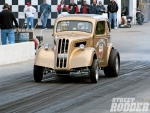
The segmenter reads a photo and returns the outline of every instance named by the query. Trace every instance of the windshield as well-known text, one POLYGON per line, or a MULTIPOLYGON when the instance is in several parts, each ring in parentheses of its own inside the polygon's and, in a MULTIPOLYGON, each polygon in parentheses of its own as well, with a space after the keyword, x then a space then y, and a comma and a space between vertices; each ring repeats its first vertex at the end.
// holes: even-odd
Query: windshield
POLYGON ((92 31, 92 23, 87 21, 82 21, 72 20, 68 20, 66 21, 62 21, 58 22, 57 26, 57 30, 56 28, 57 32, 68 31, 79 31, 91 33, 92 31))

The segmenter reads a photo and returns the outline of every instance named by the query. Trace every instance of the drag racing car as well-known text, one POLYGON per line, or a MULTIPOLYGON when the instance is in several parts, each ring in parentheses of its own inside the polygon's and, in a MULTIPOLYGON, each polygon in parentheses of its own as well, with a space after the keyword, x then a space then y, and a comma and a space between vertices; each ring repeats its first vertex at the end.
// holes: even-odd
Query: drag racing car
POLYGON ((43 75, 53 72, 57 74, 58 75, 68 75, 73 72, 75 73, 79 71, 87 70, 87 76, 89 76, 91 83, 97 83, 99 78, 99 71, 100 69, 104 71, 106 77, 116 77, 119 75, 120 65, 120 56, 118 51, 114 48, 112 43, 110 42, 111 34, 110 24, 109 24, 107 16, 103 15, 85 14, 69 14, 60 17, 56 19, 52 35, 54 43, 54 47, 50 47, 49 44, 46 44, 39 49, 36 55, 33 72, 33 75, 35 82, 39 82, 43 79, 43 75))

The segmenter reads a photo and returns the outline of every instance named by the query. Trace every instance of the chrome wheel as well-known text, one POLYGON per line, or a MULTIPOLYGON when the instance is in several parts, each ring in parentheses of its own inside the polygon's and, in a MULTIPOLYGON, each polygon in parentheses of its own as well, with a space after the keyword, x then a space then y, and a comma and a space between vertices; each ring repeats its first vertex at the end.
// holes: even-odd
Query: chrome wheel
POLYGON ((97 59, 93 59, 93 62, 91 66, 90 67, 90 79, 92 83, 97 83, 99 78, 99 67, 97 59))

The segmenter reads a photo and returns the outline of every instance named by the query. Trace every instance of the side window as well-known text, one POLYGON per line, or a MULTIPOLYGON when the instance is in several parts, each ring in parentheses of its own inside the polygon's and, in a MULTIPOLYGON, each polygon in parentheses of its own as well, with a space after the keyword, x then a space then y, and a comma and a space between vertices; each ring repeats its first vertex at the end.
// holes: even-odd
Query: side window
POLYGON ((108 21, 107 22, 106 28, 107 32, 110 32, 110 25, 108 21))
POLYGON ((98 23, 97 21, 96 30, 96 35, 103 35, 105 32, 105 21, 99 21, 98 23))

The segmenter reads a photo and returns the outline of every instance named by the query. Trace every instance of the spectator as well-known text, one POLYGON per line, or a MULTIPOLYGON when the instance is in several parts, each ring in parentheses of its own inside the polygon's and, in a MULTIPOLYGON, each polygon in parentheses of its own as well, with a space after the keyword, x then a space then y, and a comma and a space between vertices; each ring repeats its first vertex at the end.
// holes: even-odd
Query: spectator
POLYGON ((104 6, 104 4, 103 6, 101 1, 99 1, 99 5, 97 5, 97 14, 98 14, 102 15, 105 11, 106 10, 104 6))
POLYGON ((69 6, 69 14, 77 14, 78 12, 78 7, 74 2, 74 0, 71 0, 71 4, 69 6))
POLYGON ((124 20, 124 25, 127 25, 127 17, 129 12, 128 11, 128 7, 123 4, 123 6, 121 16, 124 20))
POLYGON ((2 45, 6 45, 7 43, 7 38, 8 36, 8 40, 9 44, 11 44, 15 43, 15 38, 14 34, 13 21, 15 24, 17 33, 19 31, 19 27, 16 19, 11 11, 9 11, 9 6, 6 2, 3 7, 3 11, 1 12, 0 13, 0 19, 1 33, 1 37, 2 45))
POLYGON ((45 2, 47 1, 45 0, 43 0, 43 4, 40 5, 40 13, 44 15, 41 17, 41 21, 43 28, 44 29, 48 29, 46 27, 49 14, 51 11, 51 6, 45 2))
POLYGON ((129 14, 128 7, 127 6, 123 4, 122 13, 121 11, 121 16, 128 16, 129 14))
POLYGON ((90 7, 86 2, 86 0, 84 0, 82 6, 81 4, 80 13, 85 14, 89 13, 89 9, 90 7))
POLYGON ((69 14, 66 8, 65 7, 62 9, 62 13, 57 16, 59 17, 64 16, 69 14))
POLYGON ((109 4, 108 5, 109 20, 110 24, 111 27, 111 22, 113 18, 114 24, 114 28, 117 29, 117 18, 118 4, 114 1, 116 0, 111 0, 109 4))
POLYGON ((90 6, 89 13, 92 14, 97 14, 96 10, 97 12, 97 7, 96 0, 93 0, 93 4, 90 6))
POLYGON ((36 11, 36 10, 33 6, 32 7, 30 2, 27 2, 27 7, 24 8, 24 13, 26 14, 27 20, 27 30, 29 30, 29 22, 31 25, 31 30, 33 30, 34 24, 34 15, 36 11))
POLYGON ((64 0, 61 0, 61 1, 57 8, 58 12, 58 14, 61 14, 63 8, 67 8, 65 9, 68 10, 67 6, 65 4, 64 0))

